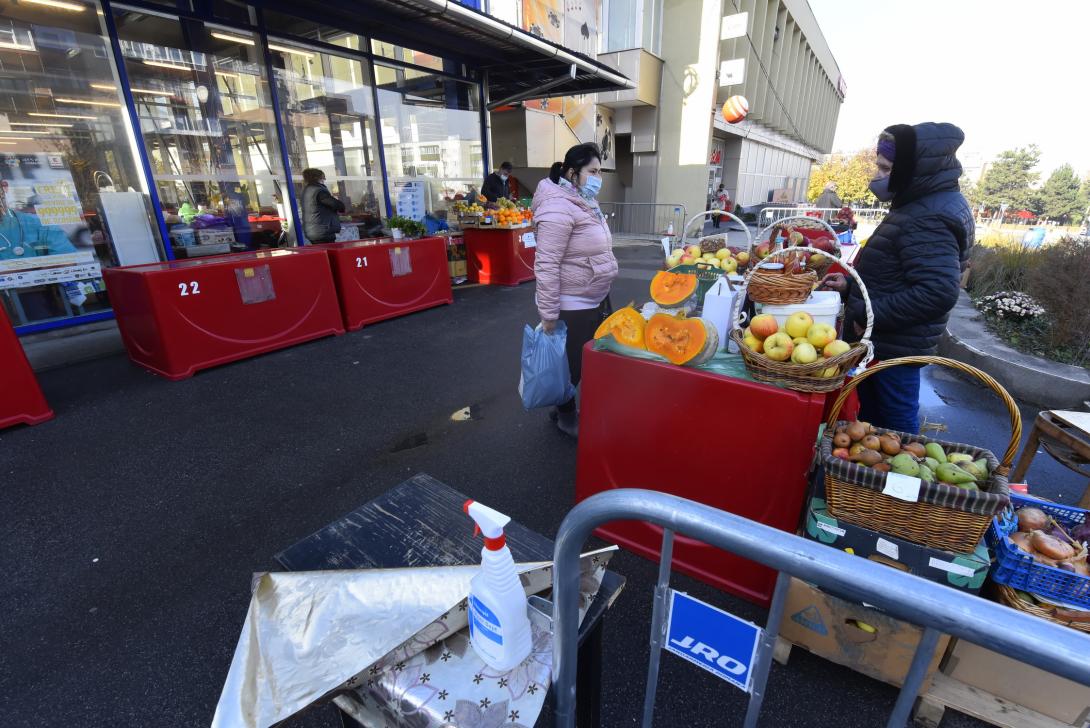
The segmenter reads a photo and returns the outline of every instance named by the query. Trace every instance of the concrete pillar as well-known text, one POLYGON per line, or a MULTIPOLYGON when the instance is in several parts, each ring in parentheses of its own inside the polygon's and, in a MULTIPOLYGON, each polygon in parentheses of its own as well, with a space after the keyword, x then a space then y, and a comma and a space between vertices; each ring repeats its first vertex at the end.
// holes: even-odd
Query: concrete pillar
POLYGON ((666 0, 663 13, 673 31, 664 33, 662 40, 663 73, 659 108, 658 163, 655 201, 661 204, 684 203, 690 216, 703 210, 706 202, 707 175, 714 103, 716 98, 721 18, 723 13, 721 0, 666 0))

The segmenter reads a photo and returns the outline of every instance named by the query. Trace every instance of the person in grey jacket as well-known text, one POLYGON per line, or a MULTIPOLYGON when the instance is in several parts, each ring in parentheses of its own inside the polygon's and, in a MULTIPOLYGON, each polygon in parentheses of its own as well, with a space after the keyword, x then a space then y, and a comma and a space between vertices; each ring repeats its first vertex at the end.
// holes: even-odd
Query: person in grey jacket
POLYGON ((315 168, 303 169, 304 186, 302 197, 303 232, 310 243, 322 243, 333 242, 341 228, 339 214, 345 211, 345 204, 331 195, 325 184, 325 175, 323 171, 315 168))

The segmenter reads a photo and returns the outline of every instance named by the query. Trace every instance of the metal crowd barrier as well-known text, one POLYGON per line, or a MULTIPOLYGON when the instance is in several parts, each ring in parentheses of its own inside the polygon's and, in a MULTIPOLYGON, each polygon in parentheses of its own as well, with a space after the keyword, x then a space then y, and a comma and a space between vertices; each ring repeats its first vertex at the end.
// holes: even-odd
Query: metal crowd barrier
MULTIPOLYGON (((831 223, 841 208, 821 208, 801 206, 795 207, 767 207, 761 210, 758 228, 764 228, 784 218, 800 215, 819 217, 827 223, 831 223)), ((877 225, 887 214, 888 210, 881 208, 858 208, 852 207, 856 223, 867 223, 877 225)))
POLYGON ((686 205, 679 203, 602 202, 600 206, 611 232, 615 236, 625 236, 659 238, 666 235, 679 235, 687 217, 686 205))
POLYGON ((954 589, 840 551, 705 505, 656 491, 623 489, 592 496, 572 509, 562 523, 555 543, 554 605, 556 698, 556 727, 575 727, 579 578, 578 560, 581 548, 596 527, 615 520, 642 520, 664 527, 658 583, 654 593, 650 656, 642 726, 651 727, 666 622, 674 532, 680 533, 778 570, 773 598, 754 663, 752 687, 744 727, 756 727, 791 575, 835 591, 846 598, 874 605, 907 622, 925 628, 886 727, 904 728, 941 634, 950 634, 1086 685, 1090 685, 1090 636, 954 589))

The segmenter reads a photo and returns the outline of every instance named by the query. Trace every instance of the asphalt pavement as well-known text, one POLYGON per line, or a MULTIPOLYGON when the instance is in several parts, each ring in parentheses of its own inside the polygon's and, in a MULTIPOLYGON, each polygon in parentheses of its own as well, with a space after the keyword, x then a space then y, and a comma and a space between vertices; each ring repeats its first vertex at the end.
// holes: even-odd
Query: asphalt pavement
MULTIPOLYGON (((533 287, 477 287, 457 289, 454 304, 201 373, 183 382, 167 382, 117 355, 42 373, 40 383, 58 416, 46 424, 0 431, 0 470, 3 492, 0 604, 0 696, 7 726, 196 726, 209 724, 247 608, 251 573, 276 569, 273 554, 418 472, 425 472, 552 537, 573 502, 576 444, 559 433, 542 412, 523 412, 516 390, 522 324, 534 321, 533 287), (474 417, 453 422, 450 415, 469 405, 474 417)), ((762 725, 867 727, 883 725, 896 689, 795 649, 787 666, 774 665, 762 725)), ((622 551, 611 564, 629 583, 606 621, 603 716, 606 727, 639 724, 656 565, 622 551)), ((672 726, 740 726, 745 704, 742 693, 683 661, 664 655, 656 724, 672 726)), ((927 372, 923 406, 927 420, 948 426, 951 437, 1003 450, 1010 435, 1005 409, 986 389, 943 372, 927 372)), ((623 271, 614 288, 614 302, 646 301, 646 285, 662 254, 656 246, 617 248, 623 271)), ((1042 454, 1028 474, 1035 493, 1073 503, 1085 484, 1042 454)), ((742 616, 762 623, 765 611, 678 575, 674 586, 742 616)), ((333 710, 320 707, 291 725, 337 726, 333 710)), ((984 725, 947 711, 946 728, 984 725)), ((1022 408, 1028 427, 1036 410, 1022 408)))

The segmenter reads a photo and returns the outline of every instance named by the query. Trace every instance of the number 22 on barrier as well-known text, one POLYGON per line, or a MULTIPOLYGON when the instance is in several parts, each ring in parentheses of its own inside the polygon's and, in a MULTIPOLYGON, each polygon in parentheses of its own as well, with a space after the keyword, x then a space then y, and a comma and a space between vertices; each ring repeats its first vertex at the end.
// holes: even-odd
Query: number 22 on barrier
POLYGON ((362 268, 368 266, 367 258, 365 257, 356 257, 356 262, 357 268, 362 268))
POLYGON ((200 292, 199 283, 196 281, 192 281, 188 283, 183 282, 177 284, 180 292, 180 296, 198 295, 200 292))

